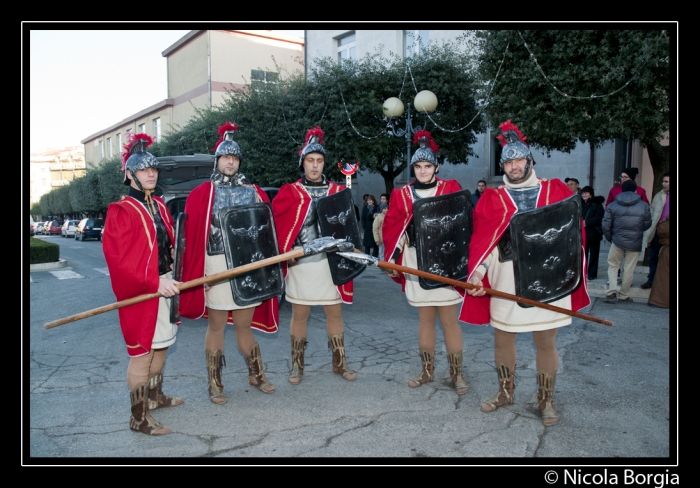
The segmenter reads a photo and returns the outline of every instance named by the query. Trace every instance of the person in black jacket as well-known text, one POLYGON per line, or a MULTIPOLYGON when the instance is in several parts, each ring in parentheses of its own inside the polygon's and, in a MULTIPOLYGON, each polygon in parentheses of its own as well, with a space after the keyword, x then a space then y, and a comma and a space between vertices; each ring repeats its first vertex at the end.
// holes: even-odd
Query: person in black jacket
POLYGON ((373 231, 372 227, 375 215, 380 211, 376 200, 373 195, 367 195, 366 203, 361 212, 361 223, 363 230, 363 245, 366 253, 378 258, 378 246, 374 239, 373 231))
POLYGON ((592 186, 586 186, 581 189, 582 205, 582 215, 584 222, 586 238, 585 243, 585 256, 587 264, 587 280, 592 280, 597 279, 600 245, 603 235, 601 226, 605 210, 602 204, 605 200, 603 196, 595 196, 592 186))
POLYGON ((641 196, 636 192, 637 186, 634 180, 628 179, 623 182, 621 186, 622 191, 606 208, 602 224, 603 233, 605 238, 612 243, 608 255, 608 269, 609 285, 604 302, 609 303, 629 303, 633 301, 628 295, 639 254, 642 249, 643 234, 651 225, 651 214, 649 204, 643 201, 641 196), (619 292, 616 288, 616 280, 618 271, 623 260, 622 282, 619 292))

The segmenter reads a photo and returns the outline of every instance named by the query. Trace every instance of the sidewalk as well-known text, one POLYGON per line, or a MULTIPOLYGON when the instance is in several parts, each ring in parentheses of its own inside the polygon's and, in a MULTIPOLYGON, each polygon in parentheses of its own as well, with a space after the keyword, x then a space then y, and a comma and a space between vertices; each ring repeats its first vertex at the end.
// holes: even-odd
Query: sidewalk
MULTIPOLYGON (((608 266, 607 262, 608 254, 611 244, 604 239, 602 240, 599 257, 599 266, 597 275, 597 279, 588 282, 588 292, 591 297, 604 297, 608 288, 607 282, 608 280, 608 266)), ((636 265, 635 272, 633 278, 632 285, 629 292, 630 297, 637 301, 645 303, 649 299, 650 289, 641 289, 640 286, 647 281, 647 277, 649 270, 648 266, 636 265)))

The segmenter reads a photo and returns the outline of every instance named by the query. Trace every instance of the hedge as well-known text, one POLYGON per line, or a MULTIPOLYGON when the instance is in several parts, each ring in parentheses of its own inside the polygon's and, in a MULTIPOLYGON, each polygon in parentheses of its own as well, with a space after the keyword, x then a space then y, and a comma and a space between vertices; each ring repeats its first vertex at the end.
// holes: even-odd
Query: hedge
POLYGON ((38 264, 42 263, 55 262, 59 261, 60 253, 60 245, 31 237, 30 236, 30 264, 38 264))

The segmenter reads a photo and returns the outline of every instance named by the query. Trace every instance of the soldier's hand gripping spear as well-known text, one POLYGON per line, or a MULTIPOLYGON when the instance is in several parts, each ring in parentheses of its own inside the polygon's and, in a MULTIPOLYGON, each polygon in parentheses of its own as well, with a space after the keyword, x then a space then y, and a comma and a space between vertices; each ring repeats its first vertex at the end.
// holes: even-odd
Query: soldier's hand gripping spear
MULTIPOLYGON (((235 276, 267 266, 283 262, 292 259, 297 259, 325 252, 348 251, 354 249, 354 244, 343 239, 336 239, 332 237, 321 237, 306 244, 301 248, 282 254, 234 268, 215 274, 178 284, 177 288, 181 291, 205 284, 210 285, 229 279, 235 276)), ((162 296, 158 292, 138 296, 57 320, 44 324, 44 328, 48 329, 106 312, 162 296)))
POLYGON ((613 322, 552 305, 525 298, 488 288, 481 287, 465 282, 448 278, 438 275, 399 265, 392 263, 381 261, 377 258, 357 251, 353 252, 342 251, 337 254, 346 258, 366 265, 410 274, 466 289, 477 289, 481 288, 487 294, 550 310, 560 313, 605 325, 612 326, 613 322))

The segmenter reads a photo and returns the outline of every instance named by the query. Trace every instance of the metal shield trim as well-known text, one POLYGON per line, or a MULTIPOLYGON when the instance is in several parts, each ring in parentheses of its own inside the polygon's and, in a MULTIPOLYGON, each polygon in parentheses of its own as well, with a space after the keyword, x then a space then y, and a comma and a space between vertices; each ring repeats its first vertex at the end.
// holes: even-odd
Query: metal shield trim
MULTIPOLYGON (((227 267, 231 269, 279 255, 277 240, 271 206, 267 201, 224 208, 220 212, 220 217, 227 267)), ((282 294, 284 290, 284 282, 281 265, 277 263, 247 272, 230 279, 234 301, 240 306, 250 305, 282 294)))
MULTIPOLYGON (((468 272, 469 245, 472 233, 472 210, 471 195, 468 189, 439 196, 418 199, 413 205, 413 222, 415 234, 415 245, 419 270, 435 274, 460 281, 466 279, 468 272)), ((427 290, 444 287, 446 283, 419 277, 419 283, 422 288, 427 290)))
MULTIPOLYGON (((564 297, 574 291, 579 284, 582 276, 582 260, 581 253, 582 245, 580 197, 576 194, 556 203, 525 212, 518 213, 511 219, 510 229, 513 251, 513 261, 516 295, 545 303, 551 302, 564 297)), ((519 302, 519 306, 530 307, 519 302)))
MULTIPOLYGON (((317 203, 317 213, 321 236, 343 239, 353 243, 357 249, 362 249, 362 241, 351 191, 346 188, 334 194, 319 199, 317 203)), ((366 265, 347 259, 334 253, 327 253, 328 261, 333 282, 336 286, 340 286, 350 281, 361 274, 365 270, 366 265)))

